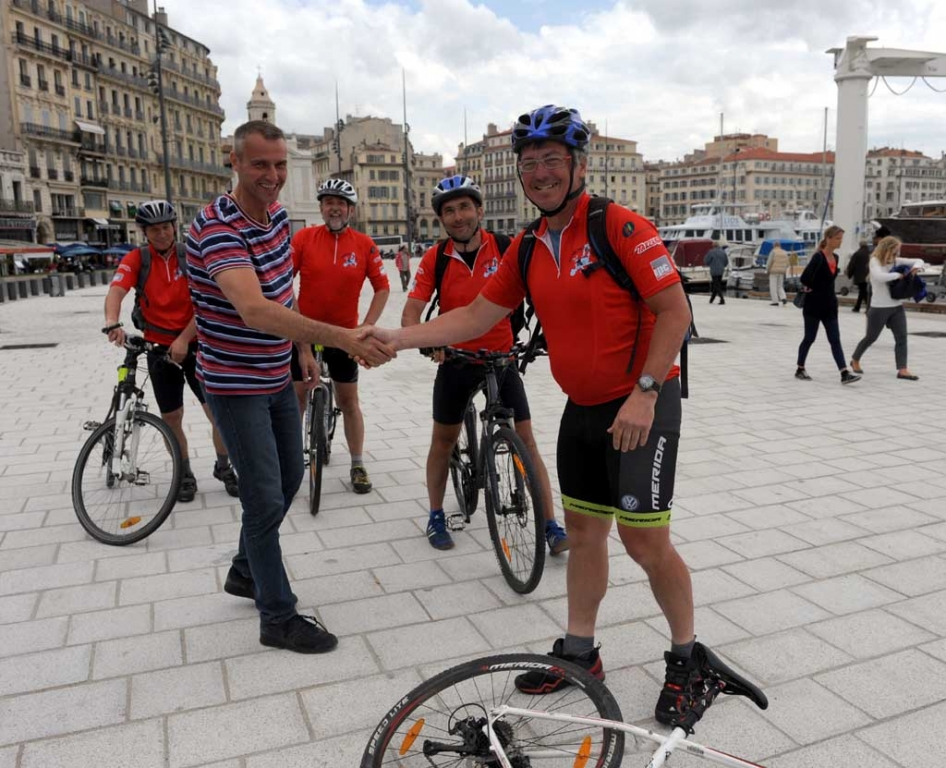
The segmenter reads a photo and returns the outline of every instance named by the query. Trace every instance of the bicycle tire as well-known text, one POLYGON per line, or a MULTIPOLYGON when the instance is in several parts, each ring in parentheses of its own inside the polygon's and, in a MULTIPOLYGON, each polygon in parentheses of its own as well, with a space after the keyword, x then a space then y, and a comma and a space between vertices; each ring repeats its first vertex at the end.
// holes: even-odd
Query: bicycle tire
POLYGON ((320 510, 321 492, 325 460, 324 412, 325 408, 324 390, 320 386, 312 391, 310 399, 311 410, 308 435, 309 471, 309 511, 312 516, 316 516, 320 510))
POLYGON ((486 498, 487 519, 491 541, 502 573, 508 585, 517 593, 528 594, 536 588, 542 576, 545 561, 544 508, 539 492, 538 476, 522 440, 511 428, 501 427, 493 432, 488 445, 482 447, 489 452, 485 461, 488 483, 486 498))
POLYGON ((183 475, 183 460, 178 442, 169 426, 155 415, 139 410, 133 414, 133 428, 139 429, 137 462, 134 481, 117 477, 109 470, 114 441, 115 417, 95 429, 80 450, 73 474, 71 487, 74 510, 81 525, 93 538, 102 543, 117 546, 129 545, 147 537, 163 524, 174 508, 183 475), (156 430, 156 435, 146 436, 145 428, 156 430), (153 494, 143 489, 154 488, 153 494))
MULTIPOLYGON (((462 744, 462 731, 476 733, 477 721, 498 704, 622 722, 620 709, 612 694, 603 684, 572 663, 534 654, 505 654, 469 661, 442 672, 416 687, 393 706, 376 727, 362 756, 361 768, 396 766, 400 768, 422 768, 454 766, 498 766, 495 756, 490 754, 481 731, 477 754, 461 756, 456 750, 444 749, 438 753, 425 756, 423 747, 431 741, 442 746, 462 744), (515 689, 514 679, 518 674, 537 671, 561 676, 571 683, 555 692, 539 696, 524 694, 515 689), (454 736, 448 732, 451 725, 460 730, 454 736)), ((572 768, 576 765, 598 768, 618 768, 624 753, 624 733, 607 727, 582 725, 507 715, 496 722, 495 727, 513 766, 541 766, 545 768, 572 768), (551 753, 530 761, 529 756, 541 749, 551 753)))
POLYGON ((324 412, 324 424, 325 444, 324 463, 326 466, 330 464, 333 440, 336 426, 337 418, 334 399, 334 387, 330 382, 324 390, 326 394, 326 406, 324 412))
POLYGON ((477 508, 479 495, 476 480, 476 472, 478 453, 477 420, 475 408, 467 407, 458 440, 453 449, 449 462, 449 469, 453 487, 460 511, 468 521, 477 508))

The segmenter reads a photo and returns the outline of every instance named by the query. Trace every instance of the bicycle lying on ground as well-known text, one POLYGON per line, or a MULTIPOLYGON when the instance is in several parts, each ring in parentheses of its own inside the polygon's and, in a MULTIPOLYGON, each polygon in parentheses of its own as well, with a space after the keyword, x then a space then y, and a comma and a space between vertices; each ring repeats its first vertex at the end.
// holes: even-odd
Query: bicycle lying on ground
POLYGON ((72 479, 72 501, 80 524, 95 539, 108 545, 127 545, 143 539, 158 529, 171 513, 175 504, 183 474, 183 462, 178 440, 163 420, 147 411, 143 390, 136 385, 138 357, 151 351, 154 346, 139 336, 127 336, 123 345, 126 352, 124 361, 118 368, 118 380, 104 422, 88 421, 82 427, 93 432, 79 451, 72 479))
POLYGON ((446 356, 464 360, 473 365, 483 365, 485 380, 468 401, 460 436, 449 461, 449 469, 459 508, 458 513, 447 516, 447 524, 451 531, 463 530, 478 505, 479 490, 483 488, 489 534, 503 576, 513 591, 524 594, 533 591, 540 581, 545 564, 544 508, 537 474, 524 443, 514 429, 514 413, 501 403, 499 380, 507 366, 515 367, 523 347, 516 345, 508 352, 470 352, 453 348, 445 348, 446 356), (477 435, 477 410, 474 399, 484 393, 487 405, 479 414, 482 431, 477 435))
POLYGON ((436 675, 400 699, 375 728, 361 760, 361 768, 540 768, 619 768, 632 741, 634 752, 650 756, 645 768, 661 768, 676 750, 731 768, 762 768, 758 765, 686 739, 720 692, 746 697, 763 710, 769 705, 762 690, 734 672, 709 649, 698 643, 699 656, 706 687, 700 699, 677 703, 681 714, 669 735, 623 722, 619 706, 605 685, 574 664, 547 656, 513 653, 470 661, 436 675), (537 671, 565 679, 569 684, 541 697, 519 692, 513 683, 516 675, 537 671))
POLYGON ((329 464, 331 456, 331 446, 339 416, 342 412, 335 406, 334 389, 323 355, 324 349, 323 345, 314 345, 313 350, 320 374, 318 383, 308 390, 304 418, 304 442, 305 460, 309 474, 309 507, 311 515, 315 516, 319 513, 324 466, 329 464))

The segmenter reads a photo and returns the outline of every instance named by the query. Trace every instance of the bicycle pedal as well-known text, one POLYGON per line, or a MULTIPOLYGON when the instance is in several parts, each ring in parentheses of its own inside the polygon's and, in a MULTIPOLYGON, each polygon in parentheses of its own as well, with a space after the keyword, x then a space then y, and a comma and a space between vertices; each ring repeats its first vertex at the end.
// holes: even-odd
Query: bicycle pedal
POLYGON ((467 520, 463 514, 454 514, 446 517, 446 524, 448 529, 453 532, 464 531, 467 520))
POLYGON ((101 422, 95 421, 87 421, 83 423, 83 430, 89 431, 93 431, 101 426, 101 422))
POLYGON ((135 479, 134 484, 140 486, 145 486, 149 485, 151 481, 149 472, 139 470, 137 474, 135 479))

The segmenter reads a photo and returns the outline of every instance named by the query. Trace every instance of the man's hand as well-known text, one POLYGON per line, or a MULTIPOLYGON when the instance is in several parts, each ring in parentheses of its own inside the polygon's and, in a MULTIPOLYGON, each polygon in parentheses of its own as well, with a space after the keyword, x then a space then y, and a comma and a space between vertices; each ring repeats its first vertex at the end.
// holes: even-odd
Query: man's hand
POLYGON ((443 363, 446 358, 446 352, 444 348, 440 347, 441 348, 435 348, 431 354, 430 357, 432 361, 439 365, 443 363))
POLYGON ((310 345, 296 345, 299 352, 299 363, 303 376, 303 381, 305 389, 309 390, 314 388, 318 385, 321 373, 310 345))
POLYGON ((383 337, 393 333, 373 326, 364 326, 357 329, 353 329, 345 332, 345 342, 341 347, 360 364, 367 368, 376 367, 383 364, 396 357, 396 350, 390 343, 385 341, 383 337))
POLYGON ((612 436, 613 449, 625 452, 644 446, 647 442, 653 422, 655 405, 657 398, 656 394, 642 392, 635 387, 633 391, 622 406, 608 431, 612 436))
POLYGON ((189 344, 180 337, 177 337, 168 350, 168 356, 174 363, 181 364, 187 356, 189 351, 189 344))
POLYGON ((396 349, 395 340, 397 334, 397 330, 388 329, 377 326, 367 326, 363 325, 356 329, 358 339, 363 341, 372 338, 386 345, 390 346, 392 350, 396 349))
POLYGON ((124 331, 121 327, 117 327, 108 332, 107 338, 109 342, 119 347, 123 346, 125 341, 125 335, 124 331))

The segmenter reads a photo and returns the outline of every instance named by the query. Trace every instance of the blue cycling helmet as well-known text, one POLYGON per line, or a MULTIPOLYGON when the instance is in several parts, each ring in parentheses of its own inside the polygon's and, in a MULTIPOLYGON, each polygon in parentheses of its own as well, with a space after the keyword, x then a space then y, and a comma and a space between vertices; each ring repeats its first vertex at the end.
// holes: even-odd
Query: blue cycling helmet
POLYGON ((577 110, 551 105, 546 105, 519 117, 512 131, 512 145, 514 153, 519 154, 527 144, 543 141, 556 141, 574 149, 583 150, 588 144, 591 132, 577 110))
POLYGON ((440 216, 441 208, 448 200, 463 196, 472 197, 478 206, 483 206, 483 197, 479 186, 469 177, 462 175, 454 175, 454 176, 442 179, 437 185, 431 195, 431 204, 437 216, 440 216))

